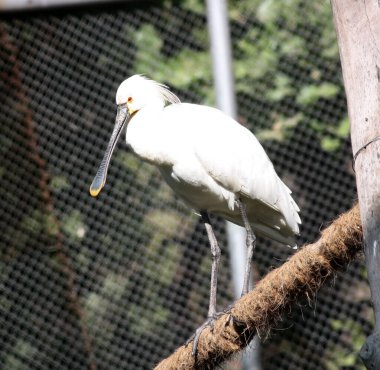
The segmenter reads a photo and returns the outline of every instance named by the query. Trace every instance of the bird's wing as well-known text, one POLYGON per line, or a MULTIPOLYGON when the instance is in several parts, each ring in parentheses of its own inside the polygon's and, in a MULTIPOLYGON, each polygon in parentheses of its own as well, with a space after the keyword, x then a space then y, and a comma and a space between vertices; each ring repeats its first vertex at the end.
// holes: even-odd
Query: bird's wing
POLYGON ((195 136, 191 138, 194 153, 205 170, 219 185, 232 192, 264 204, 268 207, 282 214, 293 232, 298 233, 298 224, 300 220, 298 214, 299 208, 291 197, 289 188, 283 183, 274 170, 272 163, 259 142, 253 134, 234 120, 217 109, 202 107, 203 112, 192 122, 196 122, 193 132, 195 136))
POLYGON ((220 111, 212 108, 208 108, 203 111, 202 119, 197 119, 197 124, 198 128, 192 141, 194 153, 209 175, 222 186, 230 191, 237 193, 241 192, 253 198, 261 200, 276 208, 276 200, 273 191, 275 172, 271 162, 261 145, 253 134, 234 120, 220 111))

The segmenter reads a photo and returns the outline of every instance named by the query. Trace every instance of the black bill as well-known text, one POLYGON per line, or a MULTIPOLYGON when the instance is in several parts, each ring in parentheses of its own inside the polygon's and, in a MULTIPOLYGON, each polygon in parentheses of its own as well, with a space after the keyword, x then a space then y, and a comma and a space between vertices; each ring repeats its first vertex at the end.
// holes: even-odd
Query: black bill
POLYGON ((124 104, 118 106, 117 114, 114 129, 102 161, 100 165, 96 175, 90 187, 90 193, 92 197, 97 197, 100 192, 105 185, 107 173, 111 157, 114 149, 122 131, 125 125, 129 120, 131 116, 130 115, 127 106, 124 104))

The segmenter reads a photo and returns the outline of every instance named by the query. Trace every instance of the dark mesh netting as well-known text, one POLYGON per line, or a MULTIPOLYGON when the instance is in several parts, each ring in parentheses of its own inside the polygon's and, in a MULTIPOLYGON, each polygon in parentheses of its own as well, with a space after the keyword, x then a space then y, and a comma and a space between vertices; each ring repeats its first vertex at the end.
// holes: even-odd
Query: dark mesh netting
MULTIPOLYGON (((114 126, 115 92, 120 82, 134 73, 142 73, 168 85, 184 101, 213 105, 215 100, 204 2, 188 1, 128 4, 5 15, 0 24, 0 99, 0 190, 1 233, 0 262, 0 369, 149 369, 187 339, 207 315, 211 259, 206 235, 200 219, 177 198, 163 181, 156 169, 133 156, 121 139, 116 149, 109 171, 107 185, 98 199, 91 198, 88 191, 114 126)), ((290 188, 301 209, 302 227, 298 245, 317 239, 320 229, 341 212, 349 208, 356 197, 344 93, 329 2, 290 1, 280 6, 274 1, 246 1, 229 2, 239 121, 256 133, 281 176, 290 188)), ((357 354, 373 323, 363 261, 353 264, 318 294, 316 299, 293 308, 282 324, 260 347, 262 369, 362 369, 357 354)), ((219 273, 218 306, 222 309, 232 302, 233 296, 227 240, 224 221, 216 217, 212 218, 222 249, 222 261, 219 273)), ((262 276, 273 267, 280 265, 294 251, 259 238, 254 258, 254 275, 262 276)), ((222 368, 235 369, 235 360, 222 368)))

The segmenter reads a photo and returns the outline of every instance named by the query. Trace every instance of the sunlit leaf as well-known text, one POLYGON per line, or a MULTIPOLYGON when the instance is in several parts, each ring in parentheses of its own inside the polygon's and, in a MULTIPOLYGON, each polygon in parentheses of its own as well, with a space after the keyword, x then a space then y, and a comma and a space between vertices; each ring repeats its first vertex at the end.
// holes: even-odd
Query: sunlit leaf
POLYGON ((297 97, 297 102, 304 105, 309 105, 315 103, 318 99, 323 98, 331 98, 337 95, 339 91, 339 87, 331 83, 326 82, 319 85, 309 85, 305 86, 301 89, 299 94, 297 97))
POLYGON ((327 136, 322 138, 321 143, 322 148, 327 151, 330 152, 336 151, 340 146, 341 141, 340 140, 339 138, 327 136))
POLYGON ((339 124, 336 130, 336 133, 339 137, 344 138, 348 137, 348 136, 350 132, 350 126, 348 117, 345 117, 339 124))

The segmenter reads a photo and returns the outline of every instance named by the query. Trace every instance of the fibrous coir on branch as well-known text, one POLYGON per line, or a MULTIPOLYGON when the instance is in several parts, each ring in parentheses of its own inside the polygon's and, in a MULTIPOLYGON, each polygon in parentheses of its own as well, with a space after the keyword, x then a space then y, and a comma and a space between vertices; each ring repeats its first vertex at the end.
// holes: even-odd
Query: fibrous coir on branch
POLYGON ((235 303, 229 314, 224 314, 215 322, 213 330, 206 328, 200 337, 197 356, 193 358, 191 344, 182 346, 156 366, 155 370, 194 369, 212 369, 246 346, 256 333, 261 337, 266 337, 272 327, 276 325, 287 308, 306 298, 310 299, 329 277, 346 267, 362 249, 362 230, 358 204, 351 209, 342 215, 323 231, 321 237, 317 242, 304 246, 283 265, 267 274, 256 286, 251 292, 244 296, 235 303))

